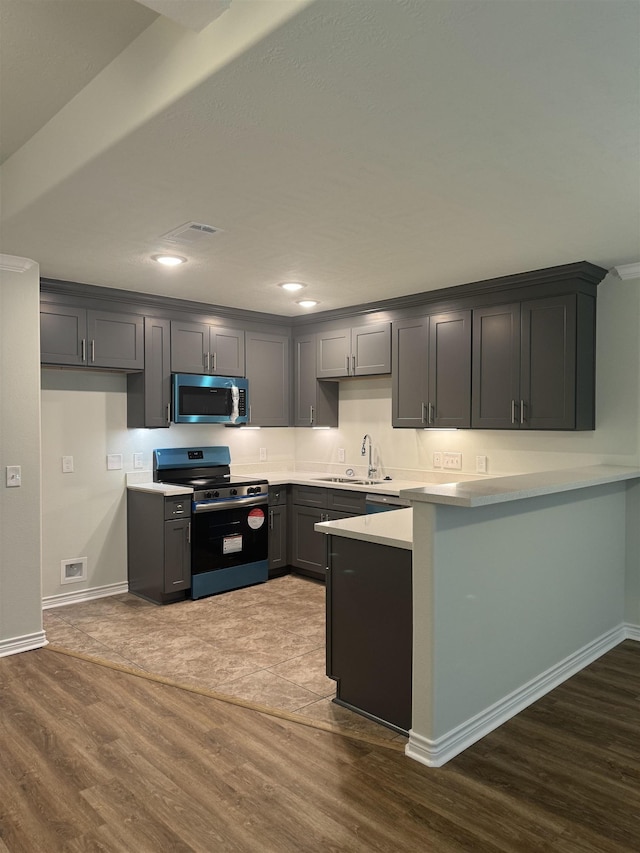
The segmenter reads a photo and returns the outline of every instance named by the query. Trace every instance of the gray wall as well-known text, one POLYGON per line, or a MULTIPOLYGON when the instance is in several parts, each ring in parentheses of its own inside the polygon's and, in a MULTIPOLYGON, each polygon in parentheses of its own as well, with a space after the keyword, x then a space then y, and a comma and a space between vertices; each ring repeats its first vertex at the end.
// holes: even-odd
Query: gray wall
POLYGON ((41 605, 40 426, 39 266, 31 261, 0 254, 0 476, 0 655, 36 647, 43 644, 41 605), (21 465, 22 485, 16 488, 5 488, 7 465, 21 465))
POLYGON ((555 678, 558 665, 570 667, 574 657, 588 656, 593 645, 619 642, 624 619, 627 552, 625 530, 628 487, 624 482, 482 507, 470 508, 414 503, 414 684, 412 738, 432 745, 457 737, 455 730, 470 729, 495 706, 509 705, 510 697, 538 681, 555 678))

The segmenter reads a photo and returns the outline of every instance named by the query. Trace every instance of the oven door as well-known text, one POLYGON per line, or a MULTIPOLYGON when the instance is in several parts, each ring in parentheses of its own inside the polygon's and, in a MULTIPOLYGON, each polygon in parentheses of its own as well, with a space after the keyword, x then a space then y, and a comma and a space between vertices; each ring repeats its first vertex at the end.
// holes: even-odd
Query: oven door
POLYGON ((195 503, 191 521, 191 569, 192 581, 196 575, 208 572, 221 572, 226 569, 259 563, 267 564, 268 554, 268 526, 266 518, 267 503, 264 497, 256 498, 247 497, 234 501, 226 501, 201 505, 195 503))

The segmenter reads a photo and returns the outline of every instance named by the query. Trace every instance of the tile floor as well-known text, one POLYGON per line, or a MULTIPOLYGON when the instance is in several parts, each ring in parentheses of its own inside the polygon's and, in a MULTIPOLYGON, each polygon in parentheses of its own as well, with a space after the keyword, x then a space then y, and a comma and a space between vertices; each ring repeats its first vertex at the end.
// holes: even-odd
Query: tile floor
POLYGON ((333 703, 335 683, 325 675, 325 592, 323 584, 294 575, 287 575, 262 584, 198 600, 158 606, 130 594, 123 594, 44 611, 44 625, 48 641, 53 645, 195 686, 335 725, 341 729, 395 741, 407 741, 390 730, 333 703))

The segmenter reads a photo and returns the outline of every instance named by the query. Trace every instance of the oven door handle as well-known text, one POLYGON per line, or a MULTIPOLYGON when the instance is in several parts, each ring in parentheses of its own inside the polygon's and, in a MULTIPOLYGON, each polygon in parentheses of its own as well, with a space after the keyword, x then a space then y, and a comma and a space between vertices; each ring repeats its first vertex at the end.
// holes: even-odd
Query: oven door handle
POLYGON ((213 502, 200 503, 194 501, 192 509, 195 514, 208 512, 223 511, 230 508, 239 508, 251 506, 267 506, 269 500, 265 494, 260 496, 250 496, 242 498, 236 498, 224 499, 213 502))

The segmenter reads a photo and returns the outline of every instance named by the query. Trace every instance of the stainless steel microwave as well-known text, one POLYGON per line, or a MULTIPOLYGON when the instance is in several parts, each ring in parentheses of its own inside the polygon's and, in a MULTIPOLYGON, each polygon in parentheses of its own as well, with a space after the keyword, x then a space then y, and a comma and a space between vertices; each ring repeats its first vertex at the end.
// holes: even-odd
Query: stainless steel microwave
POLYGON ((172 420, 176 423, 225 424, 239 425, 248 423, 249 404, 248 399, 248 380, 241 378, 186 374, 172 374, 173 405, 172 420))

